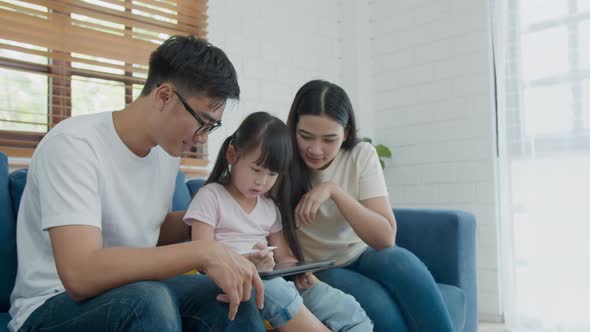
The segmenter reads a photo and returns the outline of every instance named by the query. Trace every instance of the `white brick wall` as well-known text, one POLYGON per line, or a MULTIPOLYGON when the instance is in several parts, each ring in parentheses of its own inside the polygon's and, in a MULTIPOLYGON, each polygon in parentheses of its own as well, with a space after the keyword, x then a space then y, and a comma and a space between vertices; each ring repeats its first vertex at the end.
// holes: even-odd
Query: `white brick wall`
POLYGON ((224 117, 224 127, 210 137, 210 159, 214 158, 222 139, 233 132, 245 115, 253 111, 266 110, 285 120, 295 92, 305 82, 314 78, 324 78, 341 84, 348 92, 358 115, 361 134, 370 136, 392 148, 393 158, 387 165, 385 172, 393 206, 406 207, 458 208, 474 213, 478 223, 478 261, 480 312, 482 318, 495 319, 500 315, 497 253, 495 138, 492 104, 489 33, 487 1, 481 0, 379 0, 349 1, 334 0, 270 1, 215 0, 209 2, 209 40, 225 50, 237 68, 242 94, 239 108, 227 111, 235 114, 224 117))
POLYGON ((497 241, 495 127, 493 112, 492 85, 487 1, 445 0, 400 1, 374 0, 368 2, 371 10, 372 55, 376 127, 375 138, 392 148, 393 157, 385 171, 393 206, 414 207, 457 208, 475 213, 478 224, 478 255, 479 309, 482 318, 495 319, 501 315, 499 295, 497 241))
POLYGON ((342 48, 341 44, 342 28, 341 22, 342 8, 339 0, 325 0, 320 2, 311 0, 293 1, 274 1, 266 0, 250 1, 228 0, 209 1, 209 16, 208 37, 213 44, 223 49, 236 67, 242 93, 240 102, 237 108, 229 109, 223 119, 224 124, 219 131, 214 133, 209 140, 209 155, 211 168, 223 139, 232 133, 247 114, 257 111, 267 111, 286 121, 288 112, 296 91, 306 82, 312 79, 319 78, 341 83, 342 48))

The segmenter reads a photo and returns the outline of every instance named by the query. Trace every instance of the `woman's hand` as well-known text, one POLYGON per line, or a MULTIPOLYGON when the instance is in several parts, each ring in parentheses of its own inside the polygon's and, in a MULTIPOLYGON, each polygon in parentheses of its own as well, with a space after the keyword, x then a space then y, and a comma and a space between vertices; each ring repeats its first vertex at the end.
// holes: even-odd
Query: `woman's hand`
POLYGON ((315 284, 317 280, 317 278, 310 272, 305 272, 305 273, 297 275, 295 279, 295 284, 297 288, 297 289, 302 290, 309 288, 315 284))
POLYGON ((333 191, 337 186, 337 185, 331 182, 324 182, 312 188, 310 191, 303 195, 295 210, 295 218, 296 226, 298 226, 302 223, 306 225, 311 225, 314 221, 319 207, 326 201, 331 198, 333 191))
POLYGON ((274 255, 273 252, 268 250, 266 245, 258 241, 253 247, 253 249, 259 249, 259 251, 248 255, 247 257, 256 267, 258 271, 268 271, 272 270, 275 265, 274 255))

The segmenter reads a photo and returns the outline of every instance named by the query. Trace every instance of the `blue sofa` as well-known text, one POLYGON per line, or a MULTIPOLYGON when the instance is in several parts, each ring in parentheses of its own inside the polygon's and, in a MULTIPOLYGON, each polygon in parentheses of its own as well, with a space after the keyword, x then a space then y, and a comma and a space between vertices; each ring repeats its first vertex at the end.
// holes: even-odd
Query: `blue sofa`
MULTIPOLYGON (((427 266, 437 282, 450 313, 457 331, 470 332, 477 332, 477 296, 476 273, 475 222, 473 215, 460 211, 413 209, 394 209, 398 227, 397 243, 417 255, 427 266)), ((23 169, 8 173, 7 157, 0 152, 0 332, 7 331, 6 326, 10 318, 8 313, 9 305, 9 297, 13 287, 16 274, 16 215, 26 180, 27 171, 23 169)), ((183 173, 178 173, 173 203, 173 210, 184 210, 188 206, 191 196, 203 185, 203 180, 193 180, 186 182, 183 173)))

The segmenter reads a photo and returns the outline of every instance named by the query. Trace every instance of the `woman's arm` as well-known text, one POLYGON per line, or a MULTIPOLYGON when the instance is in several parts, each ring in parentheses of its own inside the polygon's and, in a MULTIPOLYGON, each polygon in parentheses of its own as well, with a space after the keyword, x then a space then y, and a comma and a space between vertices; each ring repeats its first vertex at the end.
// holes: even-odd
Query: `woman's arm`
POLYGON ((335 184, 331 184, 331 197, 335 202, 342 214, 360 238, 366 243, 377 250, 380 250, 394 245, 397 228, 395 219, 387 197, 377 197, 364 200, 359 202, 340 187, 335 184))
POLYGON ((365 243, 378 250, 393 246, 395 244, 396 228, 395 218, 393 214, 388 200, 386 196, 372 198, 359 202, 353 197, 336 184, 332 182, 326 182, 315 186, 314 188, 304 195, 295 210, 295 218, 298 225, 301 222, 305 224, 310 224, 314 222, 318 210, 321 205, 330 198, 334 200, 341 213, 357 234, 365 243))

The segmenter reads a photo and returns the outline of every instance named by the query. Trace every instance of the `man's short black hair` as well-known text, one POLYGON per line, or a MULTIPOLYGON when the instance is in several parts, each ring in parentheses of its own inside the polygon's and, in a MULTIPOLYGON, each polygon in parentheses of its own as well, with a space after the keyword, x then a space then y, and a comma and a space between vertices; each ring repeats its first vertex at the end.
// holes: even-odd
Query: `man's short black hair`
POLYGON ((151 54, 149 64, 149 72, 147 80, 142 91, 143 96, 148 95, 160 83, 171 82, 179 89, 188 94, 201 94, 208 97, 219 98, 223 102, 227 99, 238 99, 240 92, 236 72, 231 62, 223 51, 204 40, 190 36, 172 36, 163 43, 151 54))

